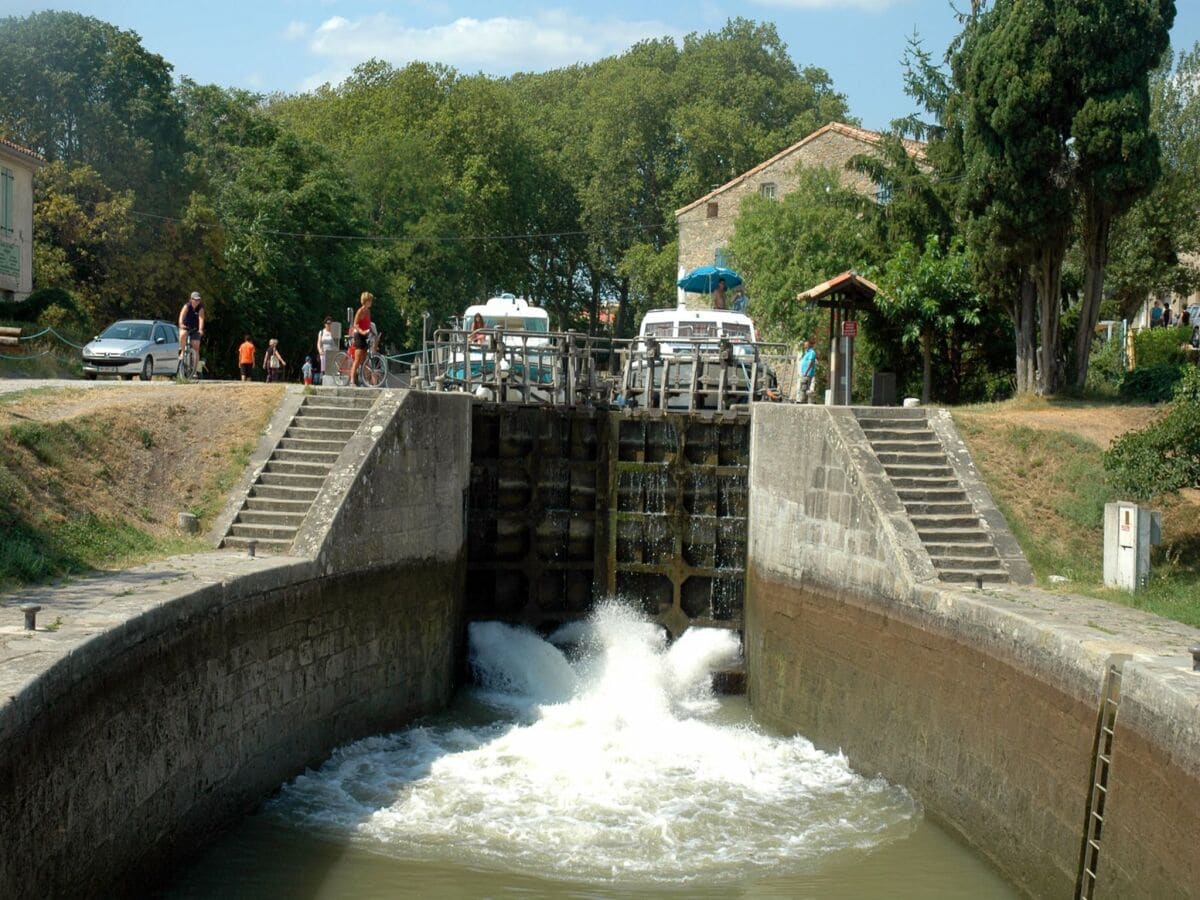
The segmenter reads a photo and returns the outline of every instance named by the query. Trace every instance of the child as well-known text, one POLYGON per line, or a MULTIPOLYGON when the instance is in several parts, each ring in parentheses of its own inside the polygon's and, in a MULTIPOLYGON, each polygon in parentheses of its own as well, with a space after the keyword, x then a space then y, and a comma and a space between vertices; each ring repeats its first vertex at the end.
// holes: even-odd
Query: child
POLYGON ((303 384, 310 386, 313 384, 313 368, 311 356, 306 356, 302 369, 303 384))
POLYGON ((252 380, 252 375, 254 359, 256 352, 255 346, 252 342, 250 337, 247 333, 238 349, 239 361, 239 367, 242 381, 248 381, 252 380))
POLYGON ((271 338, 264 356, 263 367, 266 372, 266 382, 273 382, 281 380, 283 376, 286 363, 277 348, 277 339, 271 338))

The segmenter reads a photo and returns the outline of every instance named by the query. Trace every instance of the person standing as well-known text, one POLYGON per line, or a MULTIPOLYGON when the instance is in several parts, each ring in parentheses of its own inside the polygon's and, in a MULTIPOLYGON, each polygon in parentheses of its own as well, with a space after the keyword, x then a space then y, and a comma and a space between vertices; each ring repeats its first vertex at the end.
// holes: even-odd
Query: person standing
POLYGON ((286 362, 277 349, 278 339, 271 338, 263 359, 263 367, 266 373, 266 382, 274 382, 282 380, 286 362))
POLYGON ((242 381, 251 381, 256 349, 249 334, 245 334, 242 344, 238 347, 240 377, 242 381))
POLYGON ((374 298, 370 292, 364 290, 360 297, 360 306, 355 313, 351 323, 350 333, 354 355, 350 376, 350 385, 355 386, 359 384, 360 371, 365 363, 368 353, 370 336, 372 332, 371 325, 371 308, 374 298))
POLYGON ((726 308, 726 301, 727 287, 725 278, 719 278, 716 286, 712 293, 712 309, 723 310, 726 308))
POLYGON ((801 403, 813 403, 816 389, 816 379, 817 357, 814 338, 810 338, 803 341, 799 369, 799 385, 797 401, 801 403))
POLYGON ((311 356, 306 356, 301 369, 303 385, 309 386, 313 385, 314 369, 311 356))
POLYGON ((1172 323, 1171 302, 1169 300, 1164 301, 1161 322, 1162 327, 1170 327, 1172 323))
POLYGON ((193 372, 199 372, 200 348, 204 335, 206 314, 199 291, 193 291, 181 309, 178 321, 178 326, 181 333, 181 345, 189 346, 192 354, 192 368, 193 372))
POLYGON ((327 316, 324 321, 322 329, 317 335, 316 346, 317 355, 314 364, 314 384, 320 384, 326 368, 333 353, 337 348, 337 339, 333 329, 333 321, 331 317, 327 316))

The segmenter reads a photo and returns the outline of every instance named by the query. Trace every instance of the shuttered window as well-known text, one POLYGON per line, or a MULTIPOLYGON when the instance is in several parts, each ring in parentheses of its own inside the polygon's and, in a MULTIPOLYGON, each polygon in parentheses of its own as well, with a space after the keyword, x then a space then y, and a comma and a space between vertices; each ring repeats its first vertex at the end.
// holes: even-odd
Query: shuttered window
POLYGON ((12 170, 3 167, 0 171, 0 230, 11 235, 13 229, 13 196, 14 176, 12 170))

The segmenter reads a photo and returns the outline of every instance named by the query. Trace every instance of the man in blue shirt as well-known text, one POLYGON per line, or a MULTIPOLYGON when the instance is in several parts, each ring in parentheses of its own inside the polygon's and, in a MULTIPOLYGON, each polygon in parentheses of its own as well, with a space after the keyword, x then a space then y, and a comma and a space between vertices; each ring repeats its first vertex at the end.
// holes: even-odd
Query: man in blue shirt
POLYGON ((815 348, 815 339, 804 339, 799 367, 799 387, 796 400, 802 403, 815 403, 817 354, 815 348))

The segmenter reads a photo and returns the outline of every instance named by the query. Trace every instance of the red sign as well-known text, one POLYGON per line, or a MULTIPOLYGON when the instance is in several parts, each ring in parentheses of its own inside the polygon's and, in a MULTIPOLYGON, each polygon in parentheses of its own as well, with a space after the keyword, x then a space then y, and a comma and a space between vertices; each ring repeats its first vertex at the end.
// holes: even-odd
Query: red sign
POLYGON ((842 324, 842 336, 852 338, 857 337, 858 329, 858 325, 857 321, 844 321, 842 324))

